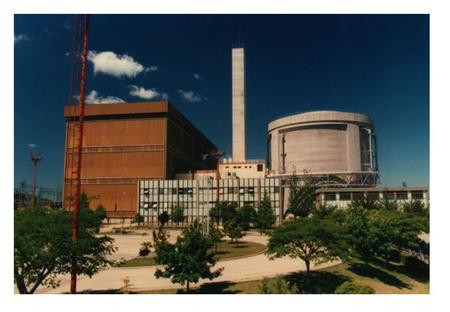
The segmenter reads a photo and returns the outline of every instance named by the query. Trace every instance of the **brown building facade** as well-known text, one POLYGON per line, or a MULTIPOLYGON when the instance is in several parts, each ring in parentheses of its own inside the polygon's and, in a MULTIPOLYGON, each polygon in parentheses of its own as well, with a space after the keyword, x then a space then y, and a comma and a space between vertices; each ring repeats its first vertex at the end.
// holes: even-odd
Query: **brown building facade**
MULTIPOLYGON (((124 103, 112 104, 88 104, 85 108, 84 130, 83 139, 81 181, 82 189, 89 197, 96 196, 91 201, 91 207, 95 207, 100 204, 104 206, 109 217, 122 216, 133 216, 137 211, 137 182, 142 179, 166 179, 173 178, 176 173, 199 169, 215 169, 217 165, 212 158, 206 156, 216 150, 216 146, 188 120, 167 101, 155 102, 124 103)), ((76 106, 66 106, 64 114, 66 118, 65 172, 64 198, 68 198, 73 192, 70 180, 75 165, 73 156, 76 137, 74 136, 78 111, 76 106)))

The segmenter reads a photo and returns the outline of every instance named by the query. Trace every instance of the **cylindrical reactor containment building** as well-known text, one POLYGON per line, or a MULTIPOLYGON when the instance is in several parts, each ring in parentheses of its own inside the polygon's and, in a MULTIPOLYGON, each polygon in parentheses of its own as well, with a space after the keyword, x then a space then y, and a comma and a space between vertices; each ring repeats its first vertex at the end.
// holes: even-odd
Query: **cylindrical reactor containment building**
POLYGON ((268 165, 271 175, 275 176, 308 174, 314 176, 327 176, 327 181, 331 184, 354 184, 371 185, 376 184, 378 177, 376 143, 374 131, 374 124, 371 118, 365 115, 354 113, 331 111, 315 111, 288 116, 272 121, 268 126, 268 165))

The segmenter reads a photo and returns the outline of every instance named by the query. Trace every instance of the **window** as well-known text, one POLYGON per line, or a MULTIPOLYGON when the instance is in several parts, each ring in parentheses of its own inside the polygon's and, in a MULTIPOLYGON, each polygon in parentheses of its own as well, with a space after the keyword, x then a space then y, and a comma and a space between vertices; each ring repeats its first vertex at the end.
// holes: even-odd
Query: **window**
POLYGON ((367 198, 371 200, 378 200, 379 198, 379 193, 377 192, 368 192, 367 194, 367 198))
POLYGON ((254 194, 254 187, 249 187, 248 189, 248 193, 253 194, 254 194))
POLYGON ((263 170, 263 165, 262 164, 258 164, 257 166, 257 170, 258 172, 262 172, 263 170))
POLYGON ((244 194, 245 192, 245 188, 240 188, 239 191, 240 194, 244 194))
POLYGON ((275 187, 274 188, 274 193, 279 193, 280 192, 280 188, 281 187, 277 186, 275 187))
POLYGON ((178 190, 178 194, 181 195, 183 195, 185 193, 185 189, 183 188, 179 188, 178 190))
POLYGON ((411 193, 413 201, 414 200, 419 200, 423 199, 423 192, 421 191, 415 191, 411 193))
POLYGON ((176 188, 172 188, 172 195, 176 195, 177 193, 177 189, 176 188))
POLYGON ((335 201, 336 199, 336 194, 334 193, 325 193, 325 201, 335 201))
POLYGON ((234 193, 234 188, 232 187, 228 187, 228 193, 230 194, 234 194, 235 192, 234 193))
POLYGON ((360 192, 354 192, 353 195, 353 200, 360 200, 364 199, 364 193, 360 192))
POLYGON ((229 172, 228 171, 227 176, 231 176, 231 173, 229 172))
POLYGON ((351 200, 351 194, 348 192, 343 192, 339 194, 340 198, 340 200, 351 200))
POLYGON ((407 192, 401 191, 403 192, 397 192, 397 199, 400 200, 406 200, 408 199, 408 195, 407 192))
POLYGON ((387 200, 394 200, 395 198, 395 193, 393 192, 384 192, 383 195, 384 199, 387 200))
POLYGON ((160 195, 164 195, 164 189, 163 188, 159 188, 158 190, 158 194, 160 195))
POLYGON ((144 188, 143 193, 145 196, 149 196, 149 194, 150 192, 148 188, 144 188))

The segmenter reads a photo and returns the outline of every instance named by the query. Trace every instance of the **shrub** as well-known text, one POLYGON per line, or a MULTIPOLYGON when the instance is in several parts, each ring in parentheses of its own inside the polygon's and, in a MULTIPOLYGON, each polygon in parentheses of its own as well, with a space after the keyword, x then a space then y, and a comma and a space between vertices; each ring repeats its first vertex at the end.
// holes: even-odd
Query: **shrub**
POLYGON ((299 293, 298 288, 294 285, 290 285, 283 277, 277 276, 276 278, 272 279, 263 279, 259 284, 259 293, 264 294, 297 294, 299 293))
POLYGON ((353 283, 349 281, 347 281, 342 284, 335 290, 335 294, 374 294, 375 292, 372 287, 359 285, 353 283))
POLYGON ((152 243, 147 241, 148 242, 142 242, 141 247, 139 251, 139 256, 147 256, 149 255, 151 251, 150 248, 152 247, 152 243))

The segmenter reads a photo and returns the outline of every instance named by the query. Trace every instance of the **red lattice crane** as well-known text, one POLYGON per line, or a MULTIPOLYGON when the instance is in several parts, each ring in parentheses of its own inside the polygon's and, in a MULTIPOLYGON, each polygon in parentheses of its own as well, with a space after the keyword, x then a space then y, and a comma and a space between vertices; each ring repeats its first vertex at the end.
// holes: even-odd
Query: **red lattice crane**
MULTIPOLYGON (((72 48, 70 53, 71 61, 71 75, 69 87, 69 92, 68 105, 75 105, 76 116, 69 120, 67 127, 66 152, 66 163, 64 192, 66 197, 65 202, 68 206, 68 209, 73 212, 72 229, 72 240, 76 242, 78 235, 79 212, 81 189, 81 173, 82 159, 83 137, 83 128, 86 86, 86 73, 88 49, 89 15, 78 15, 73 17, 72 28, 73 32, 72 36, 72 48)), ((77 259, 76 254, 72 254, 71 279, 71 284, 70 289, 71 293, 76 293, 77 271, 77 259)))

